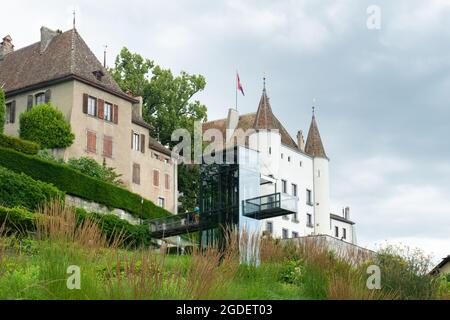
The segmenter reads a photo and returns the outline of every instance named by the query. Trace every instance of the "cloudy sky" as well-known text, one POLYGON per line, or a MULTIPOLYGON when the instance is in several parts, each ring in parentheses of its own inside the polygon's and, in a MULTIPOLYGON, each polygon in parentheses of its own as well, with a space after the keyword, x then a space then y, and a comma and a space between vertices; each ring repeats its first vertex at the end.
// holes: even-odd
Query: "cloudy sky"
POLYGON ((332 198, 335 212, 345 205, 352 207, 352 217, 357 223, 359 243, 373 248, 387 241, 421 247, 438 259, 450 253, 450 160, 450 109, 450 0, 411 0, 329 1, 325 0, 271 1, 210 1, 206 0, 172 1, 16 1, 3 1, 0 23, 1 36, 11 33, 16 49, 37 41, 41 25, 65 30, 71 27, 73 7, 77 12, 77 29, 98 57, 103 57, 103 45, 107 44, 110 66, 121 47, 125 46, 176 72, 183 70, 204 75, 207 80, 207 89, 196 97, 209 107, 209 119, 222 118, 234 103, 235 91, 235 70, 239 71, 247 95, 239 100, 239 110, 243 113, 256 111, 261 92, 263 74, 267 74, 267 87, 274 112, 294 136, 298 129, 307 130, 310 122, 312 99, 317 98, 317 118, 327 152, 331 159, 332 198), (367 8, 376 4, 381 10, 381 29, 375 30, 367 28, 367 8))

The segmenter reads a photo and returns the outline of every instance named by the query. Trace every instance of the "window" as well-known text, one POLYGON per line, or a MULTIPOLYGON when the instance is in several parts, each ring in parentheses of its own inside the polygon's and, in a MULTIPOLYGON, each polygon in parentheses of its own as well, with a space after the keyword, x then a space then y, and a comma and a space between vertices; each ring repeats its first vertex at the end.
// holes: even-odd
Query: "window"
POLYGON ((153 153, 155 159, 159 160, 160 156, 159 158, 159 154, 155 153, 153 153))
POLYGON ((87 112, 88 114, 93 116, 97 116, 97 99, 93 97, 89 96, 88 99, 88 108, 87 112))
POLYGON ((271 147, 269 147, 269 155, 271 155, 272 151, 271 147))
POLYGON ((297 186, 296 184, 292 184, 292 195, 296 197, 297 197, 297 186))
POLYGON ((285 154, 281 153, 281 159, 284 159, 284 155, 285 154))
POLYGON ((158 197, 158 206, 162 208, 165 208, 165 199, 162 197, 158 197))
POLYGON ((270 234, 274 233, 273 232, 273 222, 266 222, 266 231, 270 234))
POLYGON ((91 131, 87 131, 87 151, 95 153, 97 149, 96 148, 96 144, 97 140, 96 133, 91 131))
POLYGON ((312 194, 311 190, 307 189, 306 192, 306 201, 308 205, 312 205, 313 204, 312 199, 312 194))
POLYGON ((342 230, 343 232, 342 239, 346 239, 346 230, 344 227, 342 230))
POLYGON ((311 214, 307 214, 307 226, 309 227, 313 227, 312 219, 312 215, 311 214))
POLYGON ((140 151, 140 135, 137 133, 133 132, 133 141, 132 148, 133 150, 140 151))
POLYGON ((103 143, 103 155, 106 157, 112 157, 113 140, 112 137, 106 136, 104 136, 103 143))
POLYGON ((335 227, 335 237, 338 238, 339 236, 339 229, 336 225, 335 227))
POLYGON ((165 189, 168 190, 170 189, 170 178, 169 174, 165 174, 165 189))
POLYGON ((286 180, 282 180, 282 193, 287 193, 287 182, 286 180))
POLYGON ((104 107, 104 120, 107 121, 112 122, 112 105, 109 103, 105 102, 104 107))
POLYGON ((132 180, 133 182, 134 183, 139 185, 140 183, 140 165, 138 164, 133 164, 132 180))
POLYGON ((292 232, 292 238, 298 238, 299 236, 298 232, 292 232))
POLYGON ((153 185, 159 187, 160 184, 159 179, 159 171, 157 170, 153 170, 153 185))
POLYGON ((318 170, 318 175, 319 179, 321 176, 321 172, 322 171, 318 170))
POLYGON ((39 93, 35 95, 35 105, 37 105, 44 104, 45 102, 45 93, 39 93))
POLYGON ((296 212, 294 212, 292 216, 292 221, 296 223, 297 223, 299 222, 298 217, 298 213, 296 212))
POLYGON ((302 167, 302 161, 299 162, 300 167, 302 167))
POLYGON ((16 122, 15 121, 15 104, 14 102, 10 102, 5 105, 5 113, 6 111, 5 118, 5 123, 7 124, 16 122))
POLYGON ((289 237, 289 232, 288 230, 283 228, 282 231, 282 239, 288 239, 289 237))
POLYGON ((292 157, 288 156, 288 162, 291 162, 291 158, 292 157))

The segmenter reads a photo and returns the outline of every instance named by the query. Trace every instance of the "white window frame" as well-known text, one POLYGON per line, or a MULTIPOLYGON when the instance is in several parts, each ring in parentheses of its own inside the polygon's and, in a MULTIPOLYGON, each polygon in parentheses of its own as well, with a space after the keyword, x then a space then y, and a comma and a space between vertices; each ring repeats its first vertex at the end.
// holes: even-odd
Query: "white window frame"
POLYGON ((88 101, 87 114, 91 116, 97 116, 98 109, 98 105, 97 102, 98 102, 96 98, 91 96, 88 96, 88 101))
POLYGON ((287 192, 287 181, 282 179, 281 182, 281 189, 282 193, 286 194, 287 192))
POLYGON ((285 228, 283 228, 282 231, 282 239, 289 239, 289 230, 285 228))
POLYGON ((133 132, 133 150, 138 151, 140 151, 140 146, 141 142, 140 139, 141 137, 139 133, 133 132))
POLYGON ((271 221, 267 221, 266 224, 266 230, 269 234, 273 234, 273 222, 271 221))
POLYGON ((35 105, 45 104, 45 94, 44 92, 40 92, 35 94, 35 105))
POLYGON ((112 111, 113 107, 111 103, 105 102, 104 105, 104 120, 110 122, 112 122, 113 121, 112 116, 112 111))
POLYGON ((162 208, 165 208, 165 198, 160 196, 159 196, 157 200, 158 200, 158 206, 162 208))
POLYGON ((7 124, 14 123, 10 120, 12 120, 12 116, 11 107, 13 103, 11 102, 9 102, 5 104, 5 124, 7 124))

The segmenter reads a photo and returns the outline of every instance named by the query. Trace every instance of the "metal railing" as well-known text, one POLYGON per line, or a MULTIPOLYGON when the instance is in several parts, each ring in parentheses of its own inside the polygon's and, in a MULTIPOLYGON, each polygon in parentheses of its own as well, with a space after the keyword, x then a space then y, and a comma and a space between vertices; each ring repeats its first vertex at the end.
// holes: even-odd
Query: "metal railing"
POLYGON ((149 228, 151 233, 168 231, 176 229, 181 229, 185 228, 188 230, 194 227, 199 226, 200 222, 200 214, 197 212, 190 212, 188 213, 180 214, 172 216, 156 219, 149 221, 149 228))
POLYGON ((297 197, 291 196, 286 194, 278 193, 273 194, 265 195, 243 201, 243 215, 248 216, 254 216, 260 214, 264 212, 273 212, 274 216, 291 214, 297 212, 297 197))

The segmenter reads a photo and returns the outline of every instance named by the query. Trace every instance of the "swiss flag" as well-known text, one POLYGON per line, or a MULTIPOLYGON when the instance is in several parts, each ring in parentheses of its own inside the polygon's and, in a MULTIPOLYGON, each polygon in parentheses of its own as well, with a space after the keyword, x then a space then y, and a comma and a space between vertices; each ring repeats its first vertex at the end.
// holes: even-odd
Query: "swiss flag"
POLYGON ((238 90, 243 94, 241 95, 245 96, 242 84, 241 84, 239 75, 237 72, 237 90, 238 90))

